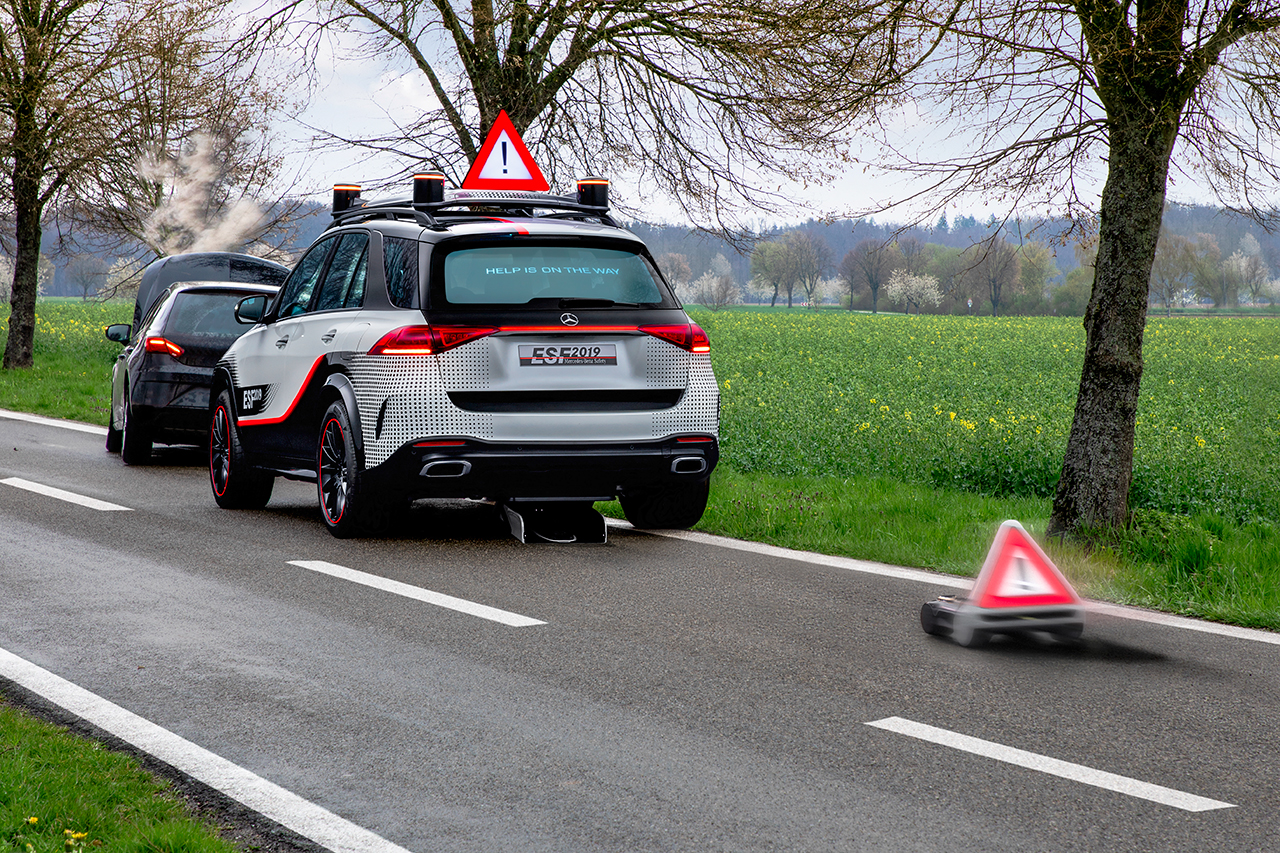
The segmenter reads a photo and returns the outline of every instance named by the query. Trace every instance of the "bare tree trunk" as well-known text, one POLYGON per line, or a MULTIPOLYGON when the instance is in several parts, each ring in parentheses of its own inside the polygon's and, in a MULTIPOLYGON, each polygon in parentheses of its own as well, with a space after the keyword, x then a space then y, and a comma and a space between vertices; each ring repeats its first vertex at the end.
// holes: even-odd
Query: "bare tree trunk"
POLYGON ((32 104, 18 104, 13 131, 14 167, 12 176, 13 196, 16 225, 16 247, 9 327, 2 365, 4 369, 32 368, 35 330, 35 308, 38 289, 38 272, 42 234, 41 219, 43 204, 40 195, 40 176, 42 163, 37 156, 40 148, 36 141, 35 113, 32 104))
POLYGON ((1086 345, 1079 394, 1047 533, 1070 533, 1082 526, 1123 526, 1127 518, 1140 383, 1143 367, 1142 347, 1146 320, 1148 284, 1163 215, 1169 154, 1177 128, 1167 135, 1133 120, 1126 126, 1112 122, 1109 173, 1102 197, 1099 250, 1094 284, 1085 317, 1086 345))

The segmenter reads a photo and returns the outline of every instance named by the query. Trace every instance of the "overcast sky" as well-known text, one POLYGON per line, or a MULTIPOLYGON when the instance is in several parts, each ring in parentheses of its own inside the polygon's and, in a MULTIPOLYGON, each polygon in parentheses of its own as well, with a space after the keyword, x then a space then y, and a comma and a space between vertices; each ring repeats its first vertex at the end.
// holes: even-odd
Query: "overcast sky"
MULTIPOLYGON (((386 132, 395 120, 406 121, 435 100, 419 72, 388 70, 365 63, 338 59, 326 55, 320 77, 321 84, 300 120, 348 138, 386 132)), ((797 202, 789 216, 747 222, 761 227, 828 215, 840 216, 881 203, 906 200, 925 185, 908 181, 902 176, 856 166, 845 170, 839 179, 829 185, 805 187, 789 183, 784 175, 766 183, 769 190, 780 188, 797 202)), ((313 133, 298 123, 283 123, 277 130, 291 140, 293 165, 303 178, 300 187, 317 200, 328 201, 334 182, 368 182, 401 168, 403 164, 373 157, 359 148, 340 151, 318 151, 308 142, 313 133)), ((887 122, 902 144, 934 156, 951 148, 962 151, 966 141, 962 129, 944 127, 917 112, 908 103, 887 122)), ((680 216, 673 204, 646 193, 643 188, 628 185, 626 174, 613 174, 614 191, 645 200, 640 217, 652 222, 680 222, 680 216)), ((992 214, 1003 216, 1006 211, 988 205, 983 198, 971 197, 947 209, 949 219, 968 214, 984 220, 992 214)), ((1208 195, 1177 175, 1168 195, 1174 201, 1212 203, 1208 195)), ((876 217, 879 222, 905 222, 915 213, 911 206, 876 217)), ((1093 186, 1096 199, 1105 175, 1100 164, 1097 174, 1083 179, 1093 186)), ((572 187, 552 187, 553 192, 570 192, 572 187)))

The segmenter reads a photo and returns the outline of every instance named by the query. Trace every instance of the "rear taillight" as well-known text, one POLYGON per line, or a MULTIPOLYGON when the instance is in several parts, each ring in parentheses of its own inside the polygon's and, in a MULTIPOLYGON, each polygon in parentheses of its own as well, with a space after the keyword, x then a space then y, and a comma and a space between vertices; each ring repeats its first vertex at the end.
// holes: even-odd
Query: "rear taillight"
POLYGON ((184 351, 182 347, 162 337, 154 336, 145 339, 144 348, 146 352, 155 353, 166 353, 176 358, 182 355, 184 351))
POLYGON ((660 338, 688 351, 696 353, 708 353, 710 349, 709 339, 705 332, 697 324, 688 324, 648 326, 639 326, 638 331, 660 338))
POLYGON ((384 335, 369 351, 368 355, 426 355, 443 352, 479 338, 493 334, 499 330, 493 327, 461 327, 418 325, 398 328, 384 335))

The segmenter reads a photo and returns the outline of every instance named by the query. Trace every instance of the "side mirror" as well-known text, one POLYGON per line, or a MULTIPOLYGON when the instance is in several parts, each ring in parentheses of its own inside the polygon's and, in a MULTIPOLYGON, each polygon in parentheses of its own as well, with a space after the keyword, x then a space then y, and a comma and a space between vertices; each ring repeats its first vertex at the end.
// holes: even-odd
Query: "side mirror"
POLYGON ((123 344, 127 344, 130 338, 131 328, 131 324, 111 324, 104 331, 106 339, 123 344))
POLYGON ((250 325, 261 322, 267 311, 268 298, 265 294, 246 297, 238 302, 234 312, 235 318, 239 323, 250 325))

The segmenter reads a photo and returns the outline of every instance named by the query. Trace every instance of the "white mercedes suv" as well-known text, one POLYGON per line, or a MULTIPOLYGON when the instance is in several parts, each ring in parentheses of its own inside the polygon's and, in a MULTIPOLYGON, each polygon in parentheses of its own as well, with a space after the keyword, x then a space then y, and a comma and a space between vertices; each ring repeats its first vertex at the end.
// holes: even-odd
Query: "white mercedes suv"
POLYGON ((618 497, 629 521, 640 528, 691 527, 704 513, 710 475, 718 459, 719 396, 705 333, 687 317, 641 240, 615 223, 608 215, 607 181, 586 178, 575 198, 528 192, 456 190, 445 195, 442 175, 416 176, 413 200, 363 204, 357 187, 335 186, 334 223, 303 255, 276 297, 248 297, 237 306, 237 319, 253 326, 233 344, 216 367, 211 396, 210 477, 215 500, 222 507, 264 507, 276 476, 316 482, 324 523, 336 537, 377 531, 382 520, 420 498, 477 498, 502 504, 570 508, 618 497))

